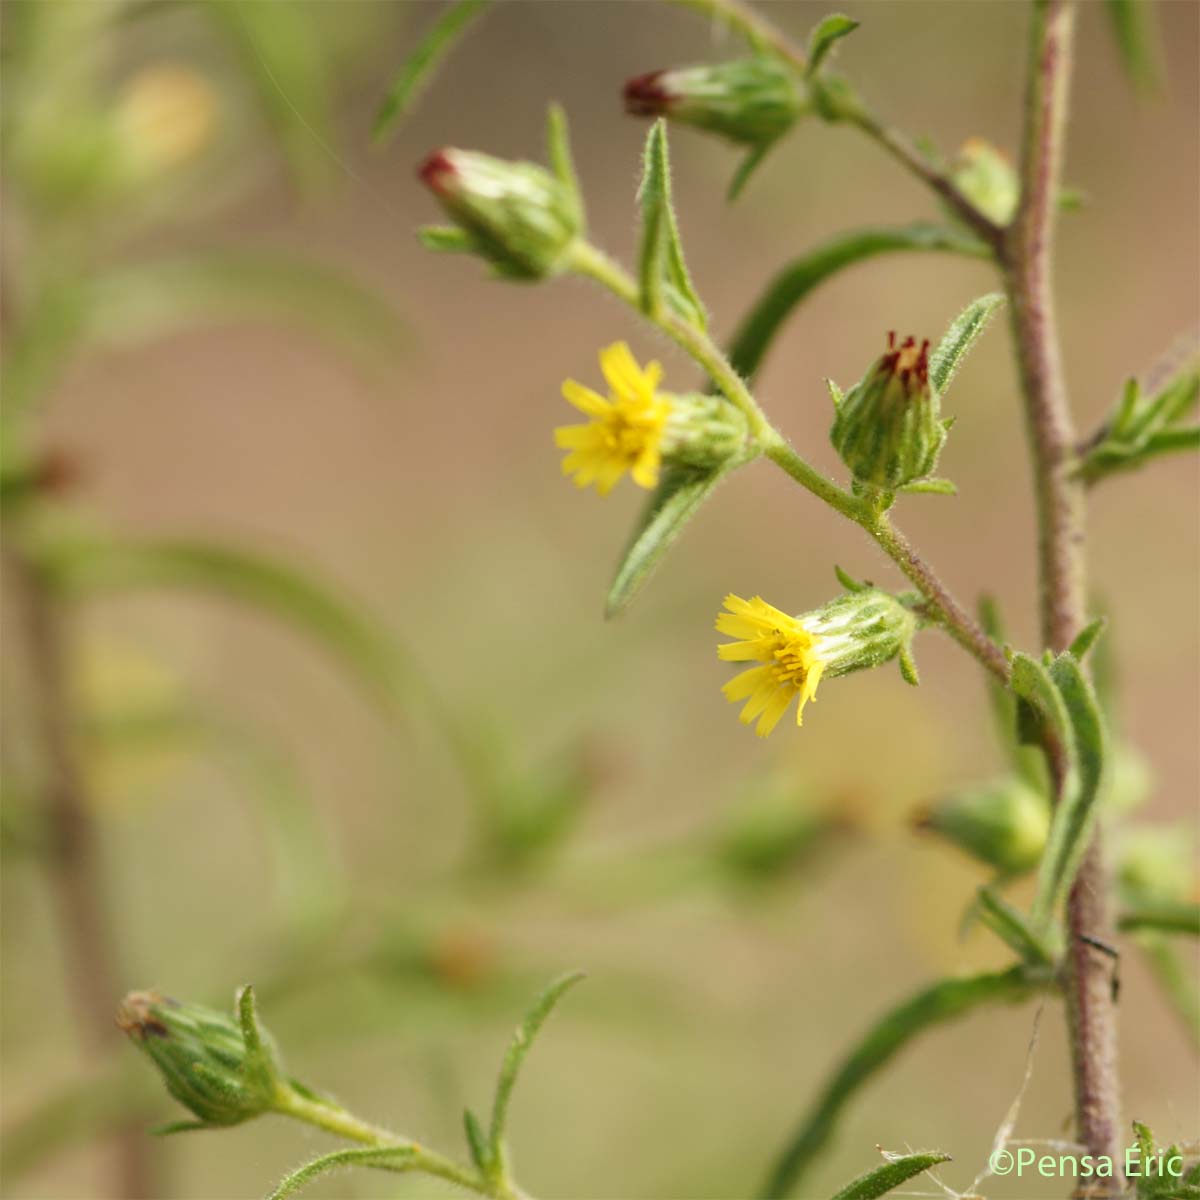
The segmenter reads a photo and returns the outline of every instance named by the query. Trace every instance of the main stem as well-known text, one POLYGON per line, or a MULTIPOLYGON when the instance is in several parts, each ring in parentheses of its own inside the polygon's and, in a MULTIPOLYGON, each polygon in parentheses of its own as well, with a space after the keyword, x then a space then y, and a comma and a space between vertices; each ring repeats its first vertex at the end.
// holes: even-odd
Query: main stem
MULTIPOLYGON (((1071 68, 1074 10, 1072 0, 1039 0, 1034 9, 1021 171, 1021 202, 1001 252, 1020 373, 1035 480, 1038 525, 1041 628, 1045 646, 1063 650, 1086 621, 1085 510, 1083 482, 1071 476, 1076 440, 1064 379, 1052 294, 1052 239, 1057 206, 1071 68)), ((1112 932, 1100 831, 1096 832, 1068 900, 1069 942, 1065 983, 1073 1068, 1077 1135, 1091 1154, 1119 1161, 1119 1091, 1116 1067, 1116 1017, 1108 964, 1083 938, 1107 940, 1112 932)), ((1061 776, 1060 764, 1050 762, 1057 783, 1061 776)), ((1111 1180, 1112 1194, 1120 1190, 1121 1180, 1111 1180)))
MULTIPOLYGON (((104 884, 91 809, 73 732, 64 651, 63 615, 56 595, 36 565, 15 549, 5 557, 24 629, 29 659, 30 707, 41 747, 45 812, 51 840, 47 865, 65 936, 72 995, 82 1029, 92 1052, 104 1052, 116 1035, 111 1013, 122 991, 115 948, 108 919, 104 884)), ((143 1200, 156 1194, 150 1151, 144 1130, 132 1124, 117 1133, 117 1193, 126 1200, 143 1200)))

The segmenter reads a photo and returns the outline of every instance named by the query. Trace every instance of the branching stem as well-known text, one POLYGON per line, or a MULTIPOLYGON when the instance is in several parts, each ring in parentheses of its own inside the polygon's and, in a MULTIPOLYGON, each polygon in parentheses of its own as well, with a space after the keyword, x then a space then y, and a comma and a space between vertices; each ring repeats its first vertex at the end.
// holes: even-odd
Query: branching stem
MULTIPOLYGON (((751 434, 764 454, 801 486, 867 532, 919 590, 929 606, 930 614, 958 643, 1001 680, 1007 682, 1009 667, 1003 652, 969 616, 927 563, 921 558, 898 528, 866 501, 829 480, 803 458, 772 425, 743 380, 708 335, 674 314, 642 314, 686 351, 727 398, 746 415, 751 434)), ((575 271, 596 281, 632 307, 641 311, 637 284, 621 266, 590 244, 581 243, 574 252, 572 265, 575 271)))
POLYGON ((301 1093, 289 1085, 281 1084, 275 1104, 275 1111, 356 1143, 385 1150, 408 1150, 402 1169, 407 1173, 418 1172, 446 1180, 470 1192, 496 1200, 530 1200, 505 1174, 487 1175, 477 1170, 465 1168, 438 1153, 355 1116, 340 1107, 301 1093))

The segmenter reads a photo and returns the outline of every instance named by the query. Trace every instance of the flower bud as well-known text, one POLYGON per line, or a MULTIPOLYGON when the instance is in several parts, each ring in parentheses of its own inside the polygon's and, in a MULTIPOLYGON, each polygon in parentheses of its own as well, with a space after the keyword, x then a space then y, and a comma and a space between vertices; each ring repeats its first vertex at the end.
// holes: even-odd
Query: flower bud
POLYGON ((1006 226, 1015 214, 1019 197, 1019 182, 1012 164, 1003 152, 982 137, 972 137, 963 144, 951 165, 950 178, 961 193, 983 214, 998 225, 1006 226))
POLYGON ((916 828, 937 833, 975 858, 1006 873, 1021 874, 1036 866, 1044 849, 1050 822, 1050 808, 1046 798, 1017 778, 1003 778, 970 786, 937 802, 915 819, 916 828))
POLYGON ((911 336, 897 347, 894 333, 888 333, 888 350, 839 403, 830 438, 842 459, 858 482, 883 491, 893 491, 932 472, 945 439, 945 429, 941 421, 939 400, 928 380, 928 340, 918 345, 911 336))
POLYGON ((748 601, 732 594, 725 599, 725 611, 717 616, 717 631, 740 640, 718 646, 718 656, 725 661, 761 663, 741 673, 722 688, 729 702, 747 701, 739 717, 746 724, 758 718, 756 731, 760 737, 769 734, 794 699, 798 698, 797 725, 801 724, 805 703, 814 699, 819 681, 879 665, 899 656, 907 657, 919 622, 914 614, 900 599, 875 588, 863 586, 832 601, 815 611, 792 617, 757 597, 748 601))
POLYGON ((674 121, 712 131, 735 142, 756 146, 769 142, 786 132, 811 105, 803 85, 785 65, 764 56, 719 64, 661 70, 630 80, 624 88, 625 110, 632 115, 653 117, 665 116, 674 121))
POLYGON ((569 249, 583 229, 578 199, 563 182, 536 164, 508 161, 475 152, 449 148, 431 153, 419 170, 420 179, 432 190, 442 206, 470 240, 469 248, 494 264, 499 274, 512 278, 531 280, 544 278, 563 271, 569 249))
POLYGON ((182 1003, 153 992, 131 992, 124 1000, 117 1016, 118 1025, 153 1061, 163 1078, 169 1093, 207 1125, 232 1125, 258 1116, 274 1107, 279 1084, 279 1065, 272 1041, 255 1025, 253 1043, 248 1051, 244 1020, 253 1021, 252 1002, 245 991, 238 997, 244 1023, 204 1006, 182 1003))

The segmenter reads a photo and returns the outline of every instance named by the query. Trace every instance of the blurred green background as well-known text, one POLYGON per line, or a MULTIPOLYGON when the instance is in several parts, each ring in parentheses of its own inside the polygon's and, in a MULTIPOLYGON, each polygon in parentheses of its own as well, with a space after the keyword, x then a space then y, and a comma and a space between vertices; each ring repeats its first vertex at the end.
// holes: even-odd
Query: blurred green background
MULTIPOLYGON (((549 431, 568 414, 557 389, 566 375, 594 382, 596 349, 619 337, 666 364, 668 388, 698 383, 687 362, 608 298, 578 280, 526 288, 489 281, 479 262, 424 253, 412 231, 438 215, 413 173, 424 152, 445 143, 538 159, 545 102, 566 106, 595 240, 628 262, 636 244, 635 179, 644 126, 620 113, 621 82, 653 68, 740 54, 742 47, 681 8, 588 0, 499 4, 467 39, 386 148, 369 148, 370 121, 397 66, 439 9, 423 4, 299 4, 309 40, 276 60, 267 3, 231 34, 202 4, 127 5, 6 2, 6 190, 15 172, 50 183, 5 204, 6 328, 29 262, 137 263, 232 247, 327 264, 387 299, 396 316, 342 320, 371 353, 357 361, 308 329, 246 319, 233 305, 213 323, 146 339, 137 321, 76 356, 42 395, 37 442, 71 457, 73 519, 127 534, 216 537, 312 566, 377 617, 427 679, 395 705, 372 704, 305 639, 220 599, 174 593, 116 595, 88 607, 71 626, 79 702, 120 718, 185 703, 204 711, 203 733, 161 731, 86 754, 124 984, 223 1005, 249 980, 294 1072, 366 1116, 457 1153, 461 1105, 483 1103, 510 1027, 542 982, 573 966, 590 973, 543 1033, 518 1092, 510 1130, 518 1179, 537 1196, 727 1198, 752 1189, 830 1067, 875 1015, 929 978, 1007 961, 997 941, 958 925, 984 869, 910 829, 920 805, 999 766, 977 666, 936 633, 919 640, 920 691, 885 669, 826 686, 804 727, 757 741, 721 697, 712 620, 728 590, 801 612, 833 594, 832 563, 888 587, 902 581, 864 538, 764 465, 738 474, 693 525, 651 588, 619 622, 601 621, 603 592, 641 498, 628 485, 603 501, 564 485, 549 431), (103 147, 38 166, 46 146, 129 102, 129 81, 154 64, 186 69, 182 146, 167 140, 170 179, 141 188, 137 162, 108 178, 103 147), (739 885, 709 849, 765 795, 838 828, 773 886, 739 885), (561 838, 542 852, 518 855, 510 825, 539 797, 562 817, 561 838), (22 25, 39 6, 65 22, 58 54, 29 61, 22 25)), ((1088 203, 1062 220, 1057 282, 1069 378, 1081 430, 1100 422, 1127 374, 1140 372, 1198 319, 1198 7, 1160 4, 1167 87, 1142 100, 1124 82, 1100 4, 1083 4, 1067 177, 1088 203)), ((1097 489, 1090 518, 1095 588, 1111 613, 1124 728, 1154 770, 1146 821, 1195 823, 1200 784, 1200 539, 1195 461, 1180 457, 1097 489)), ((861 137, 811 122, 774 153, 735 207, 722 198, 736 152, 685 130, 672 135, 676 195, 691 268, 723 337, 781 263, 843 228, 935 217, 928 196, 861 137)), ((1021 645, 1034 644, 1034 519, 1007 331, 999 321, 966 365, 947 403, 958 420, 941 464, 961 495, 903 500, 898 521, 964 600, 993 591, 1021 645)), ((1016 148, 1027 12, 1017 3, 846 3, 861 23, 840 63, 894 123, 951 151, 972 134, 1016 148)), ((1036 1008, 981 1011, 918 1042, 861 1095, 802 1194, 817 1198, 876 1162, 875 1148, 940 1147, 955 1155, 944 1179, 965 1189, 1021 1084, 1036 1008)), ((758 382, 764 407, 817 465, 834 474, 824 377, 855 381, 891 329, 934 337, 967 301, 996 285, 987 266, 954 257, 901 255, 850 270, 820 289, 789 324, 758 382)), ((34 851, 9 836, 3 876, 3 1121, 11 1130, 86 1079, 114 1101, 131 1087, 146 1127, 177 1115, 131 1048, 114 1043, 111 1066, 84 1058, 53 907, 34 851)), ((1200 1130, 1196 1050, 1133 952, 1123 962, 1121 1057, 1126 1109, 1168 1140, 1200 1130)), ((155 1143, 164 1197, 252 1197, 327 1140, 279 1118, 155 1143)), ((1072 1107, 1061 1012, 1048 1005, 1017 1133, 1064 1138, 1072 1107)), ((83 1130, 5 1184, 13 1198, 107 1195, 110 1154, 83 1130)), ((435 1196, 439 1185, 361 1173, 312 1186, 313 1196, 435 1196)), ((6 670, 6 757, 22 760, 21 672, 6 670)), ((801 37, 825 7, 776 2, 770 15, 801 37)), ((1039 1196, 1026 1181, 988 1194, 1039 1196)))

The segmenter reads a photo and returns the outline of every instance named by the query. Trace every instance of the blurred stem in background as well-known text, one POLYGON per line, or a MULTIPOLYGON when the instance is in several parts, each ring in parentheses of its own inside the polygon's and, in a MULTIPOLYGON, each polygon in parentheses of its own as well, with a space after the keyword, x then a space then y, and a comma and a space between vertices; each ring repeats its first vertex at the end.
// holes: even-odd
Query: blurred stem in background
MULTIPOLYGON (((120 963, 95 822, 75 735, 76 721, 71 708, 65 662, 70 649, 67 615, 51 584, 10 535, 6 540, 5 563, 24 632, 28 661, 27 689, 32 727, 39 740, 38 753, 49 842, 44 858, 52 892, 57 899, 71 998, 91 1053, 101 1057, 115 1042, 115 1030, 107 1010, 121 990, 125 974, 120 963)), ((117 1160, 116 1194, 126 1197, 150 1197, 161 1193, 154 1167, 154 1147, 139 1124, 129 1123, 114 1134, 117 1160)))

